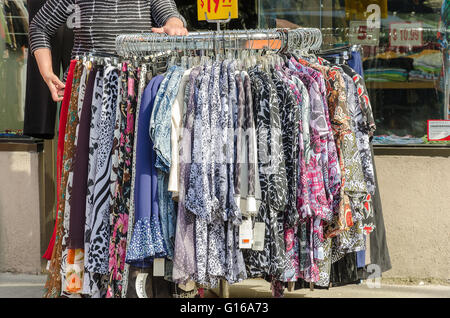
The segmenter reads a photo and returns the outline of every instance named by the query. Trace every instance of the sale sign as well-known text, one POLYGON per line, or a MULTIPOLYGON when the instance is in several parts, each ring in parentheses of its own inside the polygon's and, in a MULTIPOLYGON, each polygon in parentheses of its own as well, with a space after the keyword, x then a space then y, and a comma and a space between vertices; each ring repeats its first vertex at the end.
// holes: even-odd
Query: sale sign
POLYGON ((197 5, 198 9, 198 20, 203 21, 207 19, 210 20, 225 20, 231 17, 233 19, 238 18, 238 0, 199 0, 197 5))
POLYGON ((367 21, 350 21, 350 27, 349 40, 351 44, 373 46, 378 46, 380 37, 380 27, 368 27, 367 21))
POLYGON ((390 47, 415 47, 423 45, 423 30, 421 22, 405 23, 402 22, 398 23, 390 23, 390 47))
POLYGON ((450 141, 450 120, 428 120, 428 140, 431 141, 450 141))

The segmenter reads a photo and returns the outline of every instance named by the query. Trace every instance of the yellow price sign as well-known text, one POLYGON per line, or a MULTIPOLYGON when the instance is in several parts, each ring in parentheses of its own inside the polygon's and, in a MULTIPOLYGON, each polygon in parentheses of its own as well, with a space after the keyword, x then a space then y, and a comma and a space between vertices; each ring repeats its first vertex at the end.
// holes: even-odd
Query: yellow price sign
POLYGON ((238 18, 238 0, 198 0, 198 21, 205 21, 206 19, 211 20, 225 20, 231 17, 233 19, 238 18))

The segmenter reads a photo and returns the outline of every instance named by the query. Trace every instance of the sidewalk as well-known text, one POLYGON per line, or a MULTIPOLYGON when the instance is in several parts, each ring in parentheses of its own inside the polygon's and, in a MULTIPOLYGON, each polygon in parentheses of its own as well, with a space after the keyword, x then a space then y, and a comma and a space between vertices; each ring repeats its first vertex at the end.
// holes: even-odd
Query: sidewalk
POLYGON ((44 287, 47 277, 46 275, 32 275, 22 274, 0 273, 0 298, 42 298, 44 291, 44 287))
MULTIPOLYGON (((289 292, 286 289, 285 298, 450 298, 450 286, 432 285, 425 285, 421 286, 415 285, 411 286, 405 285, 389 285, 381 283, 380 288, 370 288, 366 283, 359 285, 351 285, 340 287, 333 287, 328 290, 320 289, 315 289, 313 292, 308 289, 302 289, 297 291, 289 292)), ((270 289, 270 284, 262 280, 249 280, 230 287, 229 291, 230 297, 241 298, 267 298, 272 297, 270 289)))
MULTIPOLYGON (((285 298, 450 298, 450 286, 430 285, 417 286, 397 285, 389 285, 381 283, 381 288, 369 288, 366 284, 345 286, 332 288, 328 290, 315 290, 303 289, 298 291, 285 293, 285 298)), ((46 275, 35 275, 0 273, 0 298, 42 298, 44 291, 44 286, 46 279, 46 275)), ((230 298, 271 298, 270 285, 262 280, 247 280, 247 281, 231 286, 230 291, 230 298)), ((212 292, 206 292, 206 297, 216 297, 212 292)))

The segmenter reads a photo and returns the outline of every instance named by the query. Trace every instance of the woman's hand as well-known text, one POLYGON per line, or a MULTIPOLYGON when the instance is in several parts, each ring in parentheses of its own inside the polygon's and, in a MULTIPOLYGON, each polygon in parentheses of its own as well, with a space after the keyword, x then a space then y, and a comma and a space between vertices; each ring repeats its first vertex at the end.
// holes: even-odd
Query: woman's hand
POLYGON ((163 27, 159 28, 152 28, 152 32, 157 33, 165 33, 171 36, 175 36, 175 35, 179 36, 183 36, 188 35, 188 32, 184 25, 183 21, 178 18, 174 17, 168 19, 166 23, 163 27))
POLYGON ((61 82, 58 76, 57 76, 53 73, 50 74, 45 76, 44 75, 44 80, 49 88, 53 101, 58 102, 62 101, 64 96, 64 92, 65 84, 61 82))
POLYGON ((52 66, 52 58, 50 49, 46 48, 37 49, 34 53, 41 75, 48 87, 51 93, 52 98, 56 103, 63 100, 65 84, 61 82, 59 78, 54 74, 52 66))

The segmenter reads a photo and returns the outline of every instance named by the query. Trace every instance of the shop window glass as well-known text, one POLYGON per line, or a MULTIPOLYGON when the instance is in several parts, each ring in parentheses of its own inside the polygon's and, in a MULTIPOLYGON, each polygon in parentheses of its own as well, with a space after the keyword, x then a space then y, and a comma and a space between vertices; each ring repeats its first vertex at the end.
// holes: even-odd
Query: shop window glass
MULTIPOLYGON (((240 0, 239 5, 239 17, 223 27, 230 29, 246 29, 274 27, 318 27, 322 30, 324 42, 323 49, 356 44, 360 45, 363 59, 364 74, 371 99, 378 129, 374 143, 421 143, 427 131, 427 119, 450 119, 449 99, 448 54, 443 48, 448 20, 446 10, 442 10, 444 0, 276 0, 240 0), (376 22, 377 14, 380 18, 380 28, 367 28, 367 21, 376 22)), ((25 0, 1 0, 0 7, 0 136, 7 134, 20 134, 23 127, 26 77, 28 17, 25 0)), ((190 30, 214 30, 216 25, 197 21, 197 0, 176 0, 179 10, 186 18, 190 30)))
POLYGON ((343 46, 358 45, 362 54, 364 74, 378 128, 374 140, 374 144, 420 144, 426 142, 427 121, 434 119, 450 119, 447 58, 448 54, 442 47, 446 32, 447 15, 442 0, 330 0, 326 1, 298 0, 259 0, 258 5, 260 27, 320 27, 323 34, 323 50, 343 46))
POLYGON ((23 127, 26 79, 27 49, 28 45, 28 19, 27 4, 26 0, 2 0, 0 3, 0 137, 21 135, 23 127))

